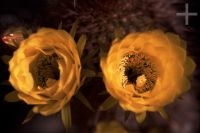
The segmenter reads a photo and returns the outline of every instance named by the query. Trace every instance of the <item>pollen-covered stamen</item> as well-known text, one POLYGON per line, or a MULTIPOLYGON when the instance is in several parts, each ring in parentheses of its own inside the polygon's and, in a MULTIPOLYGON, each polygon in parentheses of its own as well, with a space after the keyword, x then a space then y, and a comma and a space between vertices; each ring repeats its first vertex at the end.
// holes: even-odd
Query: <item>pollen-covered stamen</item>
POLYGON ((143 87, 145 84, 147 80, 145 75, 144 74, 142 75, 137 77, 136 82, 136 87, 143 87))
POLYGON ((122 71, 123 77, 122 81, 122 85, 124 88, 129 84, 133 84, 134 86, 135 91, 136 91, 139 93, 143 93, 147 91, 152 90, 155 84, 158 74, 156 67, 154 63, 149 56, 143 53, 128 52, 122 59, 122 61, 120 65, 120 70, 122 71))
POLYGON ((57 59, 58 61, 58 55, 54 53, 51 55, 47 55, 41 54, 33 61, 31 65, 32 67, 31 73, 32 73, 35 83, 36 86, 40 86, 40 87, 44 88, 48 87, 49 82, 53 80, 59 80, 60 74, 59 67, 58 69, 58 64, 57 59))

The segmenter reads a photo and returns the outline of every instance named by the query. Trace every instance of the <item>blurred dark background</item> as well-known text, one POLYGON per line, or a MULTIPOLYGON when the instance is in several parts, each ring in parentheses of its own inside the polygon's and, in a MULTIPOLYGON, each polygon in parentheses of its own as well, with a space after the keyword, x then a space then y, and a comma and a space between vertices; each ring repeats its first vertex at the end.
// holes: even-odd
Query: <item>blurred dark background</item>
MULTIPOLYGON (((166 108, 168 114, 171 120, 167 121, 163 120, 157 113, 149 113, 146 120, 141 125, 137 124, 132 114, 126 122, 123 119, 124 112, 117 106, 106 112, 92 112, 85 107, 75 98, 72 99, 72 114, 73 120, 72 133, 93 133, 97 122, 101 120, 117 120, 131 133, 197 133, 200 129, 200 96, 200 44, 200 13, 198 0, 190 0, 186 1, 178 0, 171 0, 167 1, 163 0, 86 0, 76 0, 76 6, 74 7, 74 0, 2 0, 0 3, 0 33, 1 39, 4 35, 4 33, 12 27, 23 27, 34 32, 41 27, 46 27, 57 28, 60 22, 62 21, 64 29, 68 31, 77 18, 81 21, 77 32, 77 36, 83 33, 88 36, 88 41, 84 54, 87 54, 90 50, 100 48, 98 47, 109 48, 110 43, 114 37, 114 29, 119 28, 122 34, 125 35, 130 32, 141 31, 158 28, 178 34, 188 42, 188 54, 195 60, 197 67, 192 80, 192 89, 184 95, 181 100, 177 100, 166 108), (180 17, 175 15, 176 12, 183 12, 185 9, 185 3, 189 3, 189 12, 197 12, 198 16, 189 17, 189 25, 184 25, 184 17, 180 17)), ((14 103, 9 103, 4 100, 4 96, 14 88, 6 84, 0 84, 0 133, 64 133, 65 131, 60 118, 59 113, 48 117, 37 115, 29 122, 23 125, 21 124, 26 116, 31 107, 22 102, 14 103)), ((94 79, 87 79, 87 82, 81 89, 91 102, 92 105, 97 108, 100 103, 107 97, 93 95, 100 92, 104 87, 102 80, 99 77, 94 79)), ((0 82, 6 81, 9 77, 8 66, 0 59, 0 82)), ((0 39, 0 56, 13 54, 14 48, 6 44, 0 39)), ((86 61, 83 67, 89 67, 94 66, 94 70, 98 72, 99 71, 98 62, 98 56, 91 61, 86 61)))

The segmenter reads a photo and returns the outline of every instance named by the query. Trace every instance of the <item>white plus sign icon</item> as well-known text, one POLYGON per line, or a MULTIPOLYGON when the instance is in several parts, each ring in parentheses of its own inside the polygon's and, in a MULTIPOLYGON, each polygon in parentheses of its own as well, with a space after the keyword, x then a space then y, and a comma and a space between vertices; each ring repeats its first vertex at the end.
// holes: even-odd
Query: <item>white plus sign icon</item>
POLYGON ((191 13, 189 12, 189 8, 188 4, 189 3, 185 4, 185 12, 183 13, 176 13, 177 16, 185 16, 185 25, 188 25, 189 23, 189 16, 196 16, 199 14, 195 13, 191 13))

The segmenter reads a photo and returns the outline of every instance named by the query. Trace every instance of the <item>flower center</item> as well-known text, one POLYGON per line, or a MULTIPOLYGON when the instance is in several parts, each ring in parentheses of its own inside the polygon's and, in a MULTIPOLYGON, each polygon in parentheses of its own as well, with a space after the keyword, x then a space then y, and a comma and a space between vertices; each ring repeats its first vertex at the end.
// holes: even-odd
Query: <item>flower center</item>
POLYGON ((53 53, 52 55, 47 55, 41 54, 34 60, 32 66, 33 64, 32 70, 32 72, 31 70, 36 86, 41 86, 39 87, 45 88, 49 86, 49 81, 52 81, 50 82, 57 80, 59 80, 60 72, 58 67, 58 63, 57 62, 58 58, 57 54, 53 53))
POLYGON ((122 59, 122 63, 120 64, 123 69, 121 69, 123 74, 122 85, 124 87, 129 84, 133 84, 135 90, 139 93, 143 93, 147 91, 152 90, 156 82, 156 81, 158 74, 156 67, 154 63, 149 56, 143 53, 140 53, 130 52, 125 55, 124 55, 122 59))

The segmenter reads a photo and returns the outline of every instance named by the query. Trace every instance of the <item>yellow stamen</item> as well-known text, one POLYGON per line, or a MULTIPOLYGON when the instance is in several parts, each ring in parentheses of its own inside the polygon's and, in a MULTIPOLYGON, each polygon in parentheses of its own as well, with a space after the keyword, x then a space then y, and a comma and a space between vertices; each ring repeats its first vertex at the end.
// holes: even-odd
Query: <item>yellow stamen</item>
POLYGON ((137 77, 136 82, 136 86, 139 87, 143 87, 145 84, 147 80, 145 75, 144 74, 142 75, 137 77))

